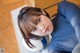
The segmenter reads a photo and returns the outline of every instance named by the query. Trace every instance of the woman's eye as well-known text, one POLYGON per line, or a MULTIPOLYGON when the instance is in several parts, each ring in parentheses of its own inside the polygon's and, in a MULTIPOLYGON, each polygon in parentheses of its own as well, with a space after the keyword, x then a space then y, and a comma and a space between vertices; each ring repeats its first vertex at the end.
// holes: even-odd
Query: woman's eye
POLYGON ((31 31, 33 32, 37 29, 35 28, 31 31))
POLYGON ((39 17, 37 20, 39 23, 41 21, 39 17))

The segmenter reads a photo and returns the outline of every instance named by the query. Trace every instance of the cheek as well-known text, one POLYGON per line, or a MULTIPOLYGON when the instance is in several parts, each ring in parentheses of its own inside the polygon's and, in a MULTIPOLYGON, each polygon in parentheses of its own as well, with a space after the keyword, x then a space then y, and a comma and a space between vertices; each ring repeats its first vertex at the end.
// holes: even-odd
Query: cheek
POLYGON ((47 17, 44 17, 42 21, 47 24, 48 24, 52 21, 47 17))
POLYGON ((43 32, 38 30, 38 31, 33 32, 32 34, 34 34, 38 36, 45 36, 45 32, 44 34, 43 32))
POLYGON ((41 31, 36 31, 36 34, 40 36, 44 35, 45 34, 41 31))
POLYGON ((46 19, 45 23, 47 27, 47 25, 49 25, 49 29, 48 33, 51 33, 54 29, 53 23, 52 23, 50 19, 46 19))

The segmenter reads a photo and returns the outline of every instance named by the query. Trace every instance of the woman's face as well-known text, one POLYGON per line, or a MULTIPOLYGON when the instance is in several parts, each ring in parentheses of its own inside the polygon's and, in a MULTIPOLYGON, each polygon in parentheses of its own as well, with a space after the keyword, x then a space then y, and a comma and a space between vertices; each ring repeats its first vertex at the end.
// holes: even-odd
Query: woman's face
POLYGON ((41 15, 37 18, 36 18, 38 21, 38 25, 37 23, 36 29, 32 30, 32 32, 31 33, 35 35, 42 36, 44 36, 50 34, 53 30, 53 25, 51 21, 48 17, 44 15, 41 15))

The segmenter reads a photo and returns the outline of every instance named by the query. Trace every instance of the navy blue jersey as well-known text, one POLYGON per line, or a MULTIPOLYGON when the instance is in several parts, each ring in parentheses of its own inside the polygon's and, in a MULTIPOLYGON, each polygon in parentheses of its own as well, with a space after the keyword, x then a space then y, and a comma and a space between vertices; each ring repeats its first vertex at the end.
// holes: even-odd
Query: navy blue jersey
POLYGON ((61 51, 71 52, 78 43, 80 40, 79 41, 80 37, 80 32, 79 34, 80 30, 80 8, 76 5, 74 3, 66 2, 68 1, 63 1, 59 3, 58 6, 58 12, 55 19, 52 20, 52 22, 54 26, 55 29, 54 30, 51 34, 52 35, 52 39, 50 44, 48 48, 49 53, 63 53, 61 51))

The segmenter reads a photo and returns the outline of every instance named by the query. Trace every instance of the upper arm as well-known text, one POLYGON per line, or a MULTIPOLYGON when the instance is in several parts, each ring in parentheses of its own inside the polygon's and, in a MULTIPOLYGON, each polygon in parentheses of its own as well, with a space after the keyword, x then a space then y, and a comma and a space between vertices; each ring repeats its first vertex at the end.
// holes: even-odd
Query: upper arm
POLYGON ((77 16, 75 15, 79 16, 80 14, 80 8, 75 4, 70 2, 64 1, 63 1, 59 3, 58 6, 58 12, 64 16, 66 17, 66 20, 67 18, 70 22, 71 20, 73 17, 73 16, 77 16))
POLYGON ((77 37, 80 42, 80 32, 79 34, 80 30, 80 9, 76 4, 64 1, 62 2, 60 2, 58 6, 58 13, 62 14, 64 17, 65 15, 65 17, 71 24, 75 30, 76 34, 77 37))

